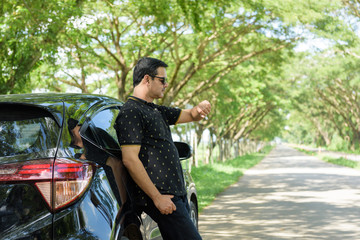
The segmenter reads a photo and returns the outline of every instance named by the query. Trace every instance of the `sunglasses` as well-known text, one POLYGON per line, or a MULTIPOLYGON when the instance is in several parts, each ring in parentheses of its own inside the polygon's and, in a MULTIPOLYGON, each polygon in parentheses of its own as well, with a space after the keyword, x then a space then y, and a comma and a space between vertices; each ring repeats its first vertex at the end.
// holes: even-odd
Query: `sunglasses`
POLYGON ((153 76, 153 78, 158 78, 162 84, 163 85, 165 85, 167 83, 167 79, 168 78, 164 77, 153 76))

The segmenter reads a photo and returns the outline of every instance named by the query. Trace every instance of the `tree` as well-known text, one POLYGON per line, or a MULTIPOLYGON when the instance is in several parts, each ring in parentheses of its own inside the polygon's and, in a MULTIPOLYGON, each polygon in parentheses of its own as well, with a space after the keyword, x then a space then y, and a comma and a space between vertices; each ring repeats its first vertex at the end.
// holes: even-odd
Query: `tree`
MULTIPOLYGON (((83 17, 72 20, 66 29, 61 46, 67 58, 63 65, 52 67, 53 71, 45 71, 55 82, 73 86, 84 92, 98 91, 112 95, 124 100, 132 92, 130 71, 141 56, 151 56, 160 58, 168 63, 169 85, 160 103, 182 107, 193 105, 205 98, 212 100, 216 110, 209 120, 194 126, 200 142, 203 131, 207 128, 217 135, 217 140, 226 139, 238 140, 245 138, 268 139, 279 131, 285 111, 281 111, 284 105, 282 99, 285 95, 279 68, 285 61, 291 61, 291 52, 295 45, 304 37, 303 32, 312 31, 317 34, 324 32, 332 21, 331 14, 339 8, 339 1, 318 1, 314 3, 286 1, 279 2, 269 1, 192 1, 188 0, 156 1, 134 1, 125 2, 111 1, 97 1, 86 4, 83 17), (267 133, 261 137, 260 130, 267 133), (266 131, 267 127, 275 131, 266 131)), ((60 90, 59 84, 49 84, 60 90)))
POLYGON ((57 36, 64 28, 68 19, 73 16, 79 14, 79 7, 84 0, 72 0, 60 1, 50 0, 45 2, 40 0, 30 1, 8 0, 2 3, 0 11, 0 26, 1 30, 0 35, 0 93, 4 94, 9 93, 13 93, 26 92, 28 89, 30 78, 29 74, 52 56, 56 52, 57 40, 57 36))
MULTIPOLYGON (((241 63, 253 57, 290 46, 296 36, 289 30, 289 26, 279 24, 276 28, 270 24, 278 21, 277 17, 263 6, 253 6, 247 3, 243 4, 231 1, 207 1, 202 6, 200 2, 186 1, 159 1, 155 4, 149 1, 136 1, 120 2, 99 1, 87 5, 84 16, 73 21, 88 22, 81 27, 75 26, 67 29, 67 34, 80 39, 74 55, 75 47, 70 45, 72 41, 66 40, 63 45, 64 50, 72 53, 74 59, 67 62, 71 66, 77 66, 81 68, 81 64, 73 64, 85 58, 78 55, 82 54, 93 57, 87 61, 86 67, 104 71, 102 82, 107 84, 109 89, 118 88, 116 96, 120 99, 125 99, 131 91, 131 80, 129 73, 140 56, 152 56, 161 58, 170 64, 169 71, 170 79, 163 103, 168 105, 175 100, 184 97, 189 99, 216 85, 219 80, 241 63), (178 95, 192 88, 191 84, 197 86, 187 97, 178 95), (272 32, 278 35, 282 34, 282 40, 278 37, 265 37, 272 32), (242 7, 245 11, 238 12, 242 7), (233 55, 236 50, 239 54, 233 55), (179 13, 174 16, 173 12, 179 13)), ((61 81, 65 83, 73 82, 75 86, 83 86, 84 75, 75 76, 68 71, 63 76, 61 81)), ((175 102, 180 106, 187 105, 188 100, 175 102)), ((91 70, 82 71, 90 78, 91 70)), ((56 68, 52 76, 58 75, 56 68)))
MULTIPOLYGON (((321 55, 308 59, 301 65, 305 66, 297 71, 299 75, 296 79, 296 84, 299 85, 297 93, 293 92, 294 96, 293 101, 293 106, 297 111, 297 113, 305 116, 300 119, 306 119, 315 131, 309 129, 303 129, 312 135, 313 142, 321 146, 332 146, 332 141, 334 136, 340 136, 344 141, 348 142, 348 146, 353 150, 359 148, 360 138, 360 128, 359 81, 360 77, 358 69, 359 65, 358 59, 354 56, 339 52, 338 48, 334 48, 321 55)), ((306 136, 303 135, 298 137, 302 139, 306 136)))
MULTIPOLYGON (((214 110, 207 120, 193 126, 199 143, 203 132, 207 128, 219 144, 223 141, 239 141, 245 138, 260 140, 268 140, 277 135, 284 125, 284 117, 288 112, 287 107, 293 108, 295 112, 303 114, 310 122, 302 126, 315 128, 302 136, 309 136, 320 144, 330 144, 333 135, 346 136, 356 139, 357 118, 356 113, 345 105, 356 109, 351 88, 357 81, 355 62, 359 55, 358 40, 353 27, 343 13, 350 12, 356 20, 357 1, 324 0, 316 1, 261 1, 189 0, 129 1, 99 0, 94 1, 73 1, 68 3, 73 7, 59 14, 62 4, 54 1, 46 9, 44 19, 30 31, 33 37, 28 41, 34 49, 26 50, 22 44, 14 40, 36 63, 31 69, 38 68, 22 80, 32 78, 32 83, 54 91, 65 91, 70 87, 84 93, 103 93, 125 100, 132 91, 131 71, 140 57, 147 56, 160 58, 169 64, 168 70, 169 84, 164 97, 159 103, 181 107, 190 107, 204 99, 210 99, 214 110), (294 46, 308 37, 318 36, 329 40, 335 50, 323 54, 324 62, 334 60, 344 67, 338 57, 342 56, 354 65, 343 74, 332 72, 327 68, 322 59, 311 56, 301 55, 297 65, 290 68, 284 63, 293 61, 294 46), (59 22, 52 31, 40 31, 54 22, 51 18, 56 16, 59 22), (310 65, 321 63, 321 73, 310 65), (337 99, 346 92, 350 97, 341 101, 337 99), (284 72, 293 71, 293 76, 284 72), (299 89, 291 90, 295 84, 299 89), (352 84, 345 83, 351 78, 352 84), (37 59, 35 53, 41 53, 37 59), (60 21, 67 24, 59 25, 60 21)), ((5 15, 7 26, 13 21, 11 15, 5 15)), ((20 81, 10 81, 5 88, 9 89, 11 84, 20 81)), ((33 9, 14 1, 24 9, 33 9)), ((9 39, 17 38, 9 32, 9 39)), ((21 14, 29 19, 33 20, 29 15, 21 14)), ((39 1, 34 9, 41 6, 39 1)), ((9 62, 3 65, 12 66, 9 62)))

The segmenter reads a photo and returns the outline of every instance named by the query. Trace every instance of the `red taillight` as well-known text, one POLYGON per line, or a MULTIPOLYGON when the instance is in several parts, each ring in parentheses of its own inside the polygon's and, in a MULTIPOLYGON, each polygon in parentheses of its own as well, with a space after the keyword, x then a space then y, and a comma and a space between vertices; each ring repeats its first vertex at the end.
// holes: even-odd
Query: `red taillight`
POLYGON ((35 184, 48 205, 51 211, 55 211, 72 203, 80 197, 81 197, 87 188, 91 180, 94 173, 94 166, 88 163, 83 163, 75 160, 67 159, 45 159, 41 160, 36 160, 13 164, 8 164, 0 165, 0 183, 15 182, 26 182, 35 184))

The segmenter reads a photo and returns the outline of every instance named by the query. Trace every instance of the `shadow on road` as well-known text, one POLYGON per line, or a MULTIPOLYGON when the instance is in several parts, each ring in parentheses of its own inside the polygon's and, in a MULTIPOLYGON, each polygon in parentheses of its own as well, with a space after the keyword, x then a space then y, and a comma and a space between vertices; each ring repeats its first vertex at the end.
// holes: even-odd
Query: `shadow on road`
POLYGON ((228 189, 215 200, 212 205, 205 209, 200 216, 200 232, 205 240, 210 239, 336 239, 360 239, 360 191, 358 187, 360 172, 352 169, 337 166, 323 162, 315 157, 309 156, 290 148, 283 146, 278 146, 257 166, 246 172, 239 182, 228 189))

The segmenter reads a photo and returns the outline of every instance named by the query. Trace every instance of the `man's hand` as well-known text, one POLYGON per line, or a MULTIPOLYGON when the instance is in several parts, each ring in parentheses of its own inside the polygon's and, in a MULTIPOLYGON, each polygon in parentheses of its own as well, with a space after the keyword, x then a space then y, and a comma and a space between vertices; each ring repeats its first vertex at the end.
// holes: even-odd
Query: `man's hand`
POLYGON ((211 109, 211 104, 206 100, 205 100, 201 102, 196 106, 197 113, 198 112, 202 119, 203 118, 204 118, 210 113, 211 109))
POLYGON ((162 195, 155 186, 148 175, 143 165, 138 156, 140 151, 140 145, 128 145, 126 146, 122 146, 122 158, 124 166, 128 169, 128 171, 135 182, 153 201, 155 206, 157 207, 162 214, 170 214, 177 209, 171 199, 175 196, 171 195, 162 195))
POLYGON ((182 112, 177 123, 186 123, 195 121, 199 121, 203 119, 210 113, 211 109, 211 105, 208 100, 204 100, 194 107, 190 109, 188 109, 182 110, 182 112))
POLYGON ((153 200, 156 207, 157 207, 161 214, 167 215, 173 213, 173 211, 176 211, 176 207, 174 203, 173 203, 171 199, 175 196, 172 195, 163 195, 161 194, 157 196, 153 200))

